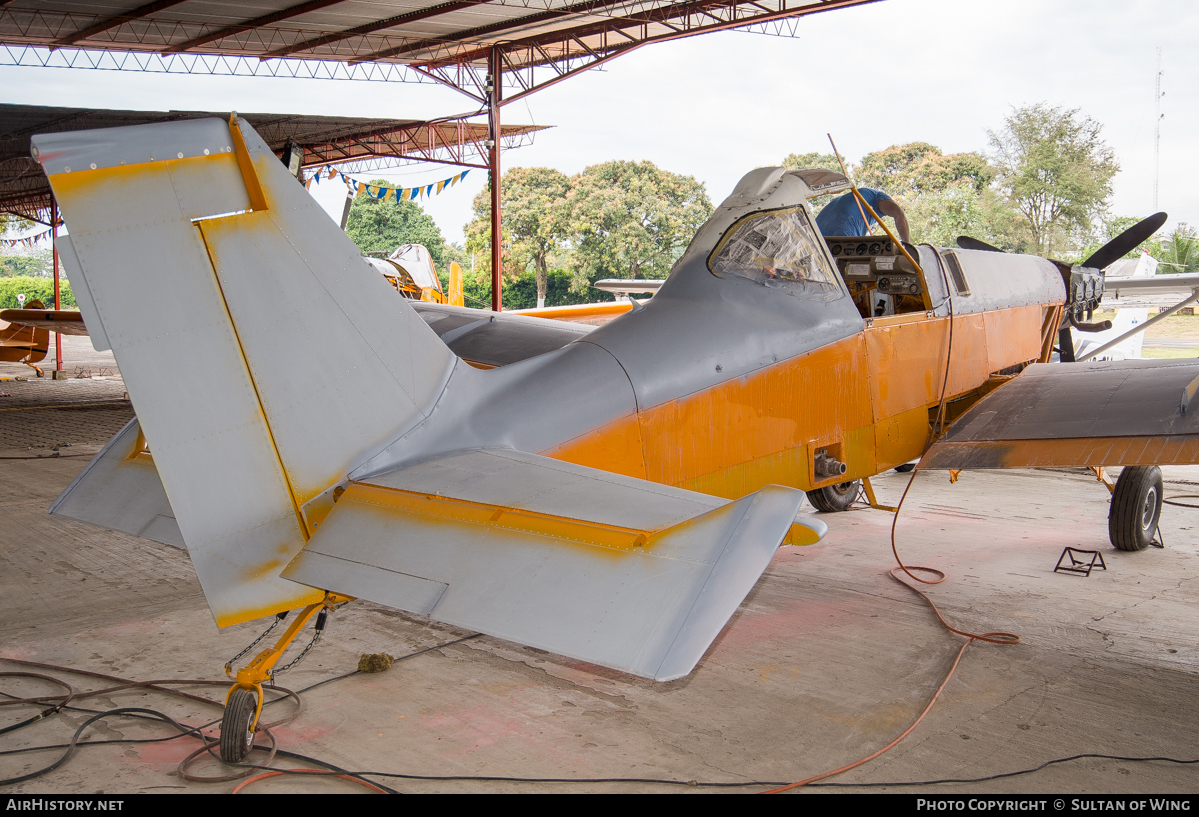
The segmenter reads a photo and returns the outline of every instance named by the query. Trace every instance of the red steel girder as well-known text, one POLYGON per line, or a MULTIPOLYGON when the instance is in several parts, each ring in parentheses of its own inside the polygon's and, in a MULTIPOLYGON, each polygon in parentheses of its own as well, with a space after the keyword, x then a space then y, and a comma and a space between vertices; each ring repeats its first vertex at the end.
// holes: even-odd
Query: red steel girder
POLYGON ((332 43, 407 23, 414 22, 458 10, 483 4, 488 0, 451 0, 436 5, 366 24, 357 27, 307 40, 265 53, 262 58, 284 57, 300 51, 309 50, 332 43))
MULTIPOLYGON (((425 39, 399 47, 378 52, 358 58, 353 62, 363 62, 389 58, 415 52, 434 46, 467 40, 497 33, 514 28, 560 18, 566 16, 589 13, 597 9, 626 3, 628 0, 586 0, 586 1, 517 18, 467 29, 446 37, 425 39)), ((481 49, 479 53, 489 53, 489 49, 481 49)))
POLYGON ((157 0, 133 10, 102 20, 89 27, 55 41, 56 45, 65 46, 72 45, 100 33, 180 4, 186 0, 157 0))
MULTIPOLYGON (((612 18, 579 26, 549 32, 502 44, 504 50, 511 52, 525 47, 544 46, 553 43, 565 43, 568 49, 570 42, 583 38, 611 33, 621 33, 638 44, 664 41, 789 17, 794 17, 879 1, 875 0, 818 0, 789 8, 737 18, 736 13, 739 6, 752 5, 744 0, 696 0, 690 3, 661 7, 622 18, 612 18), (734 14, 734 19, 683 28, 672 26, 676 30, 650 37, 648 27, 696 14, 711 16, 710 11, 724 9, 734 14), (641 36, 631 35, 622 30, 637 27, 643 28, 641 36)), ((469 61, 482 58, 489 50, 482 47, 473 51, 457 54, 450 61, 469 61)), ((441 61, 430 61, 429 65, 436 65, 441 61)))
POLYGON ((170 47, 163 50, 162 54, 178 53, 250 30, 292 18, 344 2, 346 0, 311 0, 311 1, 241 23, 235 24, 170 47))

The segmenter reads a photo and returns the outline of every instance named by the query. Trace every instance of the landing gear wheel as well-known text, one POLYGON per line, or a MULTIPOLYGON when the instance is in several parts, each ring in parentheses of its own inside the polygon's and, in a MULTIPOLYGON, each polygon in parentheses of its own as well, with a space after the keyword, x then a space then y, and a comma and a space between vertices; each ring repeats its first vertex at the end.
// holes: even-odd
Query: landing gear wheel
POLYGON ((1123 469, 1116 483, 1109 513, 1109 537, 1112 544, 1118 549, 1126 551, 1139 551, 1148 547, 1153 541, 1160 519, 1163 496, 1163 482, 1160 469, 1156 466, 1130 466, 1123 469))
POLYGON ((243 688, 238 688, 231 695, 225 707, 220 733, 220 759, 227 763, 239 763, 248 755, 255 734, 249 729, 257 707, 257 697, 253 691, 243 688))
POLYGON ((895 467, 894 470, 899 473, 906 473, 910 472, 915 469, 917 463, 908 462, 895 467))
POLYGON ((827 486, 806 492, 807 497, 820 512, 838 512, 847 510, 858 497, 861 486, 861 480, 853 481, 827 486))

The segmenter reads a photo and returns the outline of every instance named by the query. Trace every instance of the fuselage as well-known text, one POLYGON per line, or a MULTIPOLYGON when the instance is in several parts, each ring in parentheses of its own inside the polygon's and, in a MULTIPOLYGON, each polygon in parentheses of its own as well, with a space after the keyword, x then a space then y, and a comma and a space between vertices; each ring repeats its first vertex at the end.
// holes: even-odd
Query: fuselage
MULTIPOLYGON (((1066 289, 1055 265, 1037 257, 957 250, 955 261, 969 283, 964 293, 945 271, 946 251, 922 245, 918 250, 927 295, 923 309, 866 318, 843 279, 818 297, 788 292, 739 277, 713 274, 710 257, 724 235, 753 216, 803 205, 806 187, 785 176, 766 183, 746 177, 766 193, 746 196, 741 185, 698 234, 657 295, 647 303, 558 350, 485 372, 459 361, 436 408, 422 421, 350 475, 362 476, 466 447, 510 447, 583 465, 728 498, 738 498, 771 483, 806 489, 874 474, 920 456, 929 441, 930 414, 940 403, 981 391, 999 371, 1040 359, 1066 289), (834 479, 814 472, 817 451, 847 464, 848 472, 834 479)), ((836 264, 821 242, 822 262, 835 271, 836 264)))

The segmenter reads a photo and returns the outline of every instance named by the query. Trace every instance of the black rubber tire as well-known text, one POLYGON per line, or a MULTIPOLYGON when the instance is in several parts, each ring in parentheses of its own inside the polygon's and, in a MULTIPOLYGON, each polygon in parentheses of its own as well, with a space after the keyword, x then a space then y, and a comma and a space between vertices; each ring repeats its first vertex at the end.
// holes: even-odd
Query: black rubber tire
POLYGON ((1163 496, 1163 482, 1160 469, 1156 466, 1130 466, 1123 469, 1116 483, 1109 513, 1109 539, 1118 550, 1137 551, 1144 550, 1152 543, 1160 520, 1163 496))
POLYGON ((239 763, 247 756, 253 741, 253 734, 249 728, 257 707, 257 698, 255 692, 241 687, 232 693, 226 705, 222 719, 220 735, 220 759, 227 763, 239 763))
POLYGON ((894 470, 899 473, 908 473, 915 469, 917 463, 911 462, 905 463, 895 467, 894 470))
POLYGON ((847 510, 858 497, 861 486, 861 480, 853 481, 827 486, 806 492, 807 497, 818 511, 825 512, 838 512, 847 510))

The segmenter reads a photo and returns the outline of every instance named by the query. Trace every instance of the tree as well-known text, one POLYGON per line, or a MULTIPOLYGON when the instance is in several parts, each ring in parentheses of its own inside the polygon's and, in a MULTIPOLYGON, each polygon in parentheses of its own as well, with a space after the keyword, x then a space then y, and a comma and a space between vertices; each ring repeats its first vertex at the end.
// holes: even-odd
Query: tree
POLYGON ((793 170, 823 168, 840 172, 841 168, 835 156, 831 154, 823 154, 816 152, 801 154, 790 154, 782 162, 783 167, 793 170))
MULTIPOLYGON (((428 249, 435 264, 441 266, 445 243, 436 223, 413 201, 396 201, 393 195, 381 200, 361 191, 353 202, 347 223, 346 232, 363 253, 381 253, 387 256, 403 244, 422 244, 428 249)), ((376 180, 369 183, 374 186, 389 186, 388 181, 376 180)))
POLYGON ((1199 236, 1196 229, 1184 223, 1179 223, 1170 235, 1162 238, 1157 247, 1153 247, 1151 242, 1147 242, 1147 250, 1161 263, 1160 273, 1178 273, 1199 271, 1199 236))
POLYGON ((1040 103, 1013 110, 1000 131, 987 131, 994 161, 999 170, 998 181, 1001 192, 1022 215, 1036 252, 1043 255, 1051 255, 1084 242, 1092 233, 1094 221, 1105 213, 1111 192, 1111 180, 1120 168, 1113 153, 1100 137, 1101 125, 1075 109, 1064 109, 1040 103))
MULTIPOLYGON (((568 216, 567 195, 570 185, 568 177, 553 168, 513 168, 501 177, 502 219, 505 276, 512 279, 531 267, 535 275, 537 304, 544 305, 547 291, 548 272, 552 259, 561 250, 568 235, 568 216)), ((467 225, 468 251, 490 257, 490 187, 477 194, 473 204, 475 218, 467 225)))
POLYGON ((969 186, 976 193, 980 193, 990 185, 997 174, 985 157, 977 153, 964 153, 944 155, 940 149, 928 143, 915 142, 904 145, 897 145, 866 155, 854 170, 855 182, 860 186, 883 190, 896 199, 914 199, 923 194, 941 192, 953 187, 969 186))
POLYGON ((660 169, 650 162, 613 161, 589 167, 570 180, 571 189, 568 195, 570 226, 573 247, 572 265, 575 275, 574 291, 581 292, 594 280, 604 277, 639 278, 664 278, 698 229, 710 217, 712 206, 702 184, 693 177, 674 174, 660 169))
POLYGON ((1006 249, 1019 249, 1022 245, 1014 212, 989 189, 997 173, 982 154, 970 152, 947 155, 930 143, 915 142, 890 147, 867 154, 853 170, 855 182, 860 186, 883 190, 902 206, 908 218, 914 242, 953 247, 958 235, 969 234, 1006 249))

